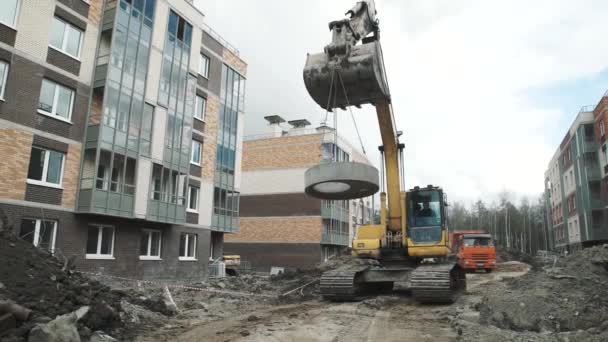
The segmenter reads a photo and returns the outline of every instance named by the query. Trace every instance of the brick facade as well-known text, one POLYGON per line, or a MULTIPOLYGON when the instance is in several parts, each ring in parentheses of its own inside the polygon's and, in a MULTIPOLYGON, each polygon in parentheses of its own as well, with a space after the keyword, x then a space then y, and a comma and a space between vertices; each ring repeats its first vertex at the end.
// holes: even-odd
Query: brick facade
POLYGON ((81 153, 81 146, 78 144, 70 144, 69 146, 64 165, 63 184, 62 206, 69 209, 75 209, 76 197, 78 187, 81 153))
POLYGON ((322 134, 312 134, 308 135, 290 136, 285 137, 264 139, 245 141, 243 144, 243 153, 242 172, 253 170, 268 169, 299 168, 308 167, 318 164, 321 159, 320 150, 322 139, 322 134))
POLYGON ((235 234, 230 234, 226 236, 226 241, 236 242, 239 241, 252 241, 267 242, 271 241, 278 242, 319 242, 321 239, 321 216, 304 216, 298 217, 295 216, 291 217, 240 217, 240 232, 235 234))
POLYGON ((16 200, 24 200, 25 197, 26 183, 33 138, 33 134, 20 130, 5 128, 0 128, 0 160, 3 160, 0 164, 0 198, 4 198, 16 200))
POLYGON ((223 56, 222 56, 225 62, 238 72, 243 75, 245 75, 247 71, 247 64, 231 51, 229 49, 225 48, 223 50, 223 56))
POLYGON ((219 98, 214 95, 209 94, 207 98, 207 103, 205 119, 205 132, 206 137, 203 142, 202 161, 202 178, 210 181, 213 180, 215 171, 217 140, 218 121, 220 105, 219 98))
POLYGON ((172 226, 148 222, 141 222, 115 218, 82 214, 74 214, 73 212, 0 204, 0 215, 5 215, 8 219, 9 224, 18 235, 20 231, 21 219, 26 218, 33 218, 57 221, 56 253, 59 257, 73 258, 77 269, 85 271, 98 272, 138 279, 178 278, 184 280, 200 280, 206 277, 207 265, 211 232, 207 230, 180 226, 172 226), (86 251, 87 231, 89 224, 99 224, 110 225, 115 227, 114 260, 94 260, 85 258, 86 251), (140 260, 139 255, 142 229, 154 229, 162 231, 161 260, 140 260), (179 241, 181 233, 192 233, 197 234, 197 250, 196 255, 199 262, 179 261, 179 241))
POLYGON ((322 246, 317 243, 252 243, 226 242, 224 246, 225 254, 239 254, 242 260, 246 260, 250 263, 254 270, 261 272, 269 272, 272 266, 285 267, 291 269, 310 269, 316 266, 322 259, 322 246))
MULTIPOLYGON (((4 98, 0 103, 0 212, 8 217, 18 233, 23 218, 57 220, 56 250, 59 256, 74 257, 78 269, 137 278, 159 278, 200 279, 206 277, 212 234, 210 230, 199 224, 199 214, 187 213, 187 225, 170 224, 78 212, 77 200, 84 141, 92 152, 98 147, 95 140, 85 140, 85 125, 93 131, 102 120, 104 87, 96 82, 94 91, 91 78, 96 67, 95 53, 103 20, 104 6, 116 6, 116 0, 60 0, 21 1, 16 30, 0 24, 0 42, 13 46, 18 50, 0 48, 0 59, 10 64, 4 98), (32 144, 65 153, 61 188, 26 183, 32 144), (46 78, 75 91, 70 120, 63 120, 39 113, 38 108, 42 82, 46 78), (55 15, 83 30, 79 60, 49 47, 49 31, 55 15), (86 259, 87 227, 91 224, 108 224, 115 227, 114 260, 86 259), (161 260, 140 260, 139 253, 142 229, 157 229, 162 231, 161 260), (197 261, 179 261, 180 233, 197 233, 197 261)), ((190 167, 191 184, 201 187, 199 177, 213 183, 215 171, 217 130, 220 106, 219 99, 224 46, 203 33, 198 20, 201 13, 184 0, 184 4, 169 4, 198 30, 193 36, 203 40, 211 61, 209 78, 196 92, 208 99, 205 122, 197 122, 193 138, 203 143, 202 165, 190 167)), ((157 5, 155 12, 155 23, 165 35, 166 20, 159 16, 169 16, 167 3, 163 1, 163 6, 157 5)), ((223 252, 224 233, 213 232, 213 254, 219 257, 223 252)), ((244 75, 246 63, 232 55, 229 63, 244 75)), ((160 74, 162 61, 153 59, 157 54, 152 53, 150 63, 151 72, 160 74)), ((154 88, 160 79, 147 79, 146 88, 154 88)), ((98 168, 89 166, 87 177, 96 176, 98 168)), ((155 95, 144 99, 155 106, 155 95)))

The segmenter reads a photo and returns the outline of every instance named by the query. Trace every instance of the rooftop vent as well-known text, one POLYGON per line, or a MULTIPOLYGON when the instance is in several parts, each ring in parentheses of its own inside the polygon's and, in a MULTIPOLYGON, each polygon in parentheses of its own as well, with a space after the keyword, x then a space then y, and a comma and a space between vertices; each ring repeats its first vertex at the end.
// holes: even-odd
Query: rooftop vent
POLYGON ((302 128, 304 128, 308 126, 312 124, 307 120, 305 119, 299 119, 297 120, 291 120, 287 122, 295 129, 302 128))

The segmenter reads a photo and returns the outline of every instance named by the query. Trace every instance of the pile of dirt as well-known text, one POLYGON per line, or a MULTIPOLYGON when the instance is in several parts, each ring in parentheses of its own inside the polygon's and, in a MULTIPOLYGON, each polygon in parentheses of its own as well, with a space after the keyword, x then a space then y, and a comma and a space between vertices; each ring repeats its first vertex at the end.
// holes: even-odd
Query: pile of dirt
POLYGON ((138 298, 126 292, 115 291, 104 285, 70 270, 64 270, 64 263, 55 258, 47 252, 43 251, 20 239, 8 231, 0 231, 0 299, 6 299, 33 311, 25 322, 19 321, 16 328, 5 332, 3 337, 14 341, 25 340, 33 327, 38 323, 50 321, 58 316, 73 312, 85 306, 91 307, 88 313, 78 321, 78 331, 82 338, 87 339, 95 331, 104 331, 117 338, 129 340, 138 329, 123 320, 125 314, 120 301, 136 302, 138 298))
POLYGON ((555 267, 551 265, 544 268, 532 271, 524 276, 506 281, 501 288, 496 288, 486 294, 478 306, 482 323, 493 325, 499 328, 517 331, 550 332, 563 332, 584 330, 594 334, 608 331, 608 251, 608 246, 596 247, 583 250, 558 260, 555 267))
POLYGON ((533 264, 533 257, 526 253, 521 252, 521 251, 516 249, 508 248, 501 246, 496 246, 496 252, 497 262, 521 261, 529 264, 533 264))

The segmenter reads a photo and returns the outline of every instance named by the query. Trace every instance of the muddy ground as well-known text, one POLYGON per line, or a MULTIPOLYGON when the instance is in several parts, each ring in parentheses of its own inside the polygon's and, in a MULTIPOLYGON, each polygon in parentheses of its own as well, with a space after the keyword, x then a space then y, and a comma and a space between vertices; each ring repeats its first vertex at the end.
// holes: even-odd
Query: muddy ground
POLYGON ((181 310, 180 315, 159 324, 159 328, 140 335, 136 340, 150 342, 170 340, 181 341, 459 341, 501 341, 510 340, 553 341, 560 338, 559 334, 546 334, 519 332, 508 329, 502 329, 480 322, 479 304, 485 296, 507 280, 525 275, 530 267, 513 262, 506 271, 487 274, 468 274, 468 292, 452 305, 421 305, 414 302, 407 291, 399 291, 394 294, 374 297, 358 302, 338 303, 324 301, 315 296, 299 300, 299 295, 288 299, 276 299, 252 296, 248 297, 227 296, 205 292, 184 290, 174 291, 174 297, 181 310))
POLYGON ((94 332, 100 330, 119 340, 147 342, 171 341, 608 341, 608 245, 591 248, 557 259, 539 263, 530 257, 526 258, 534 267, 519 261, 503 261, 496 272, 467 274, 467 290, 452 305, 422 305, 414 302, 407 290, 398 290, 391 294, 372 297, 356 302, 339 303, 324 301, 319 297, 318 280, 322 271, 348 261, 337 259, 312 271, 283 274, 277 277, 248 274, 187 284, 171 284, 167 287, 177 307, 177 311, 167 305, 162 286, 139 281, 133 282, 104 277, 92 279, 70 269, 64 261, 56 259, 10 234, 0 234, 0 300, 11 300, 32 310, 32 315, 25 321, 19 321, 14 329, 0 331, 0 341, 27 341, 30 330, 36 325, 84 306, 91 306, 90 312, 79 321, 77 328, 82 341, 87 341, 94 332))

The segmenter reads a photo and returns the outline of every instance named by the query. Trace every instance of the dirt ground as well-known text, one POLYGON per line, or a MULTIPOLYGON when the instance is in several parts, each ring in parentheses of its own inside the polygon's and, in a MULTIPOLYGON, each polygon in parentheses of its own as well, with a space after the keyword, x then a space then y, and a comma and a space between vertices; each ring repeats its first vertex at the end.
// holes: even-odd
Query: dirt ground
POLYGON ((166 341, 465 341, 608 341, 608 245, 589 248, 564 257, 540 261, 527 257, 531 265, 514 260, 502 262, 494 273, 467 274, 467 290, 452 305, 422 305, 414 302, 407 290, 398 290, 391 294, 371 297, 361 301, 341 303, 323 301, 319 295, 318 281, 322 271, 350 261, 346 258, 333 260, 312 271, 289 273, 273 277, 249 274, 188 284, 172 283, 163 291, 164 285, 100 276, 86 276, 72 270, 66 264, 8 233, 0 234, 0 300, 10 300, 32 310, 30 317, 11 328, 0 330, 0 341, 26 341, 35 327, 84 306, 92 308, 78 323, 77 329, 82 341, 88 342, 96 331, 102 331, 121 341, 157 342, 166 341))
MULTIPOLYGON (((190 301, 194 302, 203 301, 202 308, 185 311, 159 329, 140 336, 137 341, 155 342, 168 340, 183 341, 456 341, 467 336, 456 324, 459 316, 475 316, 475 311, 469 308, 479 299, 479 285, 501 282, 503 278, 522 276, 527 270, 516 272, 503 272, 487 274, 468 274, 468 292, 453 305, 422 305, 415 303, 407 292, 398 292, 392 295, 377 296, 358 302, 336 303, 324 301, 316 298, 294 303, 282 303, 278 301, 253 298, 229 299, 215 296, 210 298, 204 293, 190 293, 190 301)), ((184 294, 176 294, 178 305, 184 294)))

